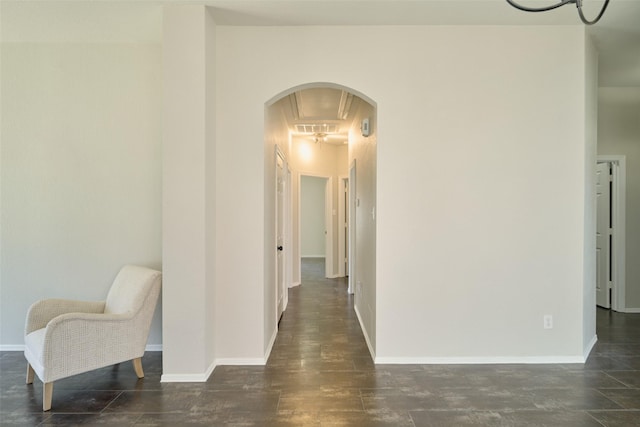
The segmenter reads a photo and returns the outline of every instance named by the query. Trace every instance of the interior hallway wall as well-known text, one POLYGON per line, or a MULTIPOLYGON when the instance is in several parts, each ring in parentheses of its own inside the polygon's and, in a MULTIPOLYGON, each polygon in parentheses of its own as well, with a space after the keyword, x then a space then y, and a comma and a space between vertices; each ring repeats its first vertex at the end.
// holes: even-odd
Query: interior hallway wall
POLYGON ((640 313, 640 266, 636 261, 640 255, 640 221, 636 220, 640 217, 640 88, 634 87, 604 87, 599 89, 598 142, 598 155, 625 155, 627 163, 626 211, 626 310, 640 313))
POLYGON ((362 101, 358 106, 349 134, 349 167, 355 163, 356 169, 356 191, 351 197, 355 197, 355 211, 350 214, 355 216, 355 264, 355 270, 350 278, 351 283, 355 282, 354 291, 355 295, 354 308, 359 318, 370 351, 375 357, 376 339, 376 300, 377 290, 376 271, 378 267, 376 258, 377 252, 377 194, 377 125, 376 108, 368 103, 362 101), (361 126, 364 119, 369 119, 370 134, 366 137, 362 133, 361 126))
MULTIPOLYGON (((225 245, 241 240, 246 250, 221 253, 219 276, 232 288, 249 296, 256 279, 252 269, 241 268, 248 262, 260 265, 266 253, 258 253, 265 229, 254 226, 254 212, 264 212, 264 151, 258 142, 263 138, 263 103, 284 90, 305 83, 328 81, 350 87, 374 99, 378 106, 377 207, 375 215, 378 251, 376 255, 376 361, 580 361, 583 356, 583 304, 586 218, 585 213, 585 77, 585 50, 585 35, 582 26, 524 27, 488 26, 390 27, 218 27, 218 104, 226 106, 218 112, 218 147, 230 158, 243 158, 242 164, 220 164, 218 176, 242 186, 238 189, 218 193, 219 214, 234 238, 221 240, 225 245), (554 329, 543 330, 544 314, 554 315, 554 329), (331 64, 316 61, 319 54, 333 57, 331 64), (442 322, 455 314, 456 322, 442 322), (263 78, 254 78, 258 68, 263 78), (334 67, 335 62, 349 66, 334 67)), ((252 311, 252 301, 243 301, 243 307, 226 320, 233 323, 252 311)))

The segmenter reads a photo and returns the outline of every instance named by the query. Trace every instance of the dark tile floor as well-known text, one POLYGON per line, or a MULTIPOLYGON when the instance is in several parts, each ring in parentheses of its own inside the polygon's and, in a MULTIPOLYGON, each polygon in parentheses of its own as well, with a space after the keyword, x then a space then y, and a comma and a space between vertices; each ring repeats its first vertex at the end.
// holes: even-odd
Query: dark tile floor
POLYGON ((41 383, 37 380, 31 387, 24 384, 25 362, 21 352, 0 352, 0 425, 55 425, 172 426, 191 425, 214 426, 589 426, 640 426, 640 314, 621 314, 598 309, 598 343, 586 365, 395 365, 373 366, 343 281, 322 279, 323 264, 311 261, 305 264, 303 285, 290 291, 289 307, 282 320, 279 334, 267 366, 220 366, 206 383, 160 383, 161 353, 147 353, 144 358, 145 379, 138 381, 131 365, 127 363, 58 381, 55 385, 52 412, 41 412, 41 383))

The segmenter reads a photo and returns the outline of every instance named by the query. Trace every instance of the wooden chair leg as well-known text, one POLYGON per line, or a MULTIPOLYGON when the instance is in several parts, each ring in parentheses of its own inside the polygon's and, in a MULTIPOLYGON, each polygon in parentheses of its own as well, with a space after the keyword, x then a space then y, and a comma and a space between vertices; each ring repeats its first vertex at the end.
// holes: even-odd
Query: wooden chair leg
POLYGON ((34 380, 35 372, 32 367, 28 362, 27 364, 26 383, 27 384, 32 384, 34 380))
POLYGON ((53 382, 48 382, 50 383, 44 383, 43 386, 43 411, 48 411, 51 409, 52 399, 53 386, 53 382))
POLYGON ((144 373, 143 371, 141 358, 135 358, 137 359, 133 359, 133 364, 135 372, 138 378, 142 378, 144 377, 144 373))

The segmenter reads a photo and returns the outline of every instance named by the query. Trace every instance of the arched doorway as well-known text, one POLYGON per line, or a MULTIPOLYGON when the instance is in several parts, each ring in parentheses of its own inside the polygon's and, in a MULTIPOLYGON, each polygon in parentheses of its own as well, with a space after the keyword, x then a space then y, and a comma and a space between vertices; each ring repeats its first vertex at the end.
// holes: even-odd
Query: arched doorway
POLYGON ((375 264, 376 250, 375 246, 377 122, 375 102, 353 89, 332 83, 312 83, 291 88, 282 92, 265 103, 265 283, 265 325, 272 325, 273 334, 272 343, 277 331, 277 322, 285 309, 287 288, 301 284, 301 258, 305 255, 301 249, 300 181, 302 176, 319 176, 328 178, 325 196, 325 228, 326 244, 324 253, 326 277, 349 276, 349 292, 355 294, 354 306, 372 354, 375 331, 375 264), (283 204, 283 200, 290 200, 289 204, 283 204))

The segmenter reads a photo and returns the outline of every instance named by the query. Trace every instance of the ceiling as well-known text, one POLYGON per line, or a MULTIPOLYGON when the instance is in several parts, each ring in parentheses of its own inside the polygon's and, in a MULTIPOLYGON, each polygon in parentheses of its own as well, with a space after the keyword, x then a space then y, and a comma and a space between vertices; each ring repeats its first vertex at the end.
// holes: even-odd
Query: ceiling
POLYGON ((357 96, 342 90, 330 88, 311 88, 295 92, 282 100, 283 110, 293 136, 313 141, 317 143, 326 143, 334 145, 346 144, 348 140, 348 133, 360 100, 357 96))
MULTIPOLYGON (((218 25, 251 25, 268 26, 291 25, 550 25, 581 25, 575 6, 569 5, 545 13, 529 13, 520 11, 508 5, 505 0, 133 0, 0 0, 0 35, 3 41, 35 41, 62 42, 123 41, 127 40, 159 42, 162 37, 162 6, 166 4, 208 4, 218 25)), ((599 23, 584 28, 593 38, 600 54, 599 86, 640 86, 640 0, 611 0, 608 9, 599 23)), ((604 0, 583 0, 585 13, 589 17, 595 16, 604 0)), ((550 4, 557 0, 519 0, 523 5, 550 4)))

